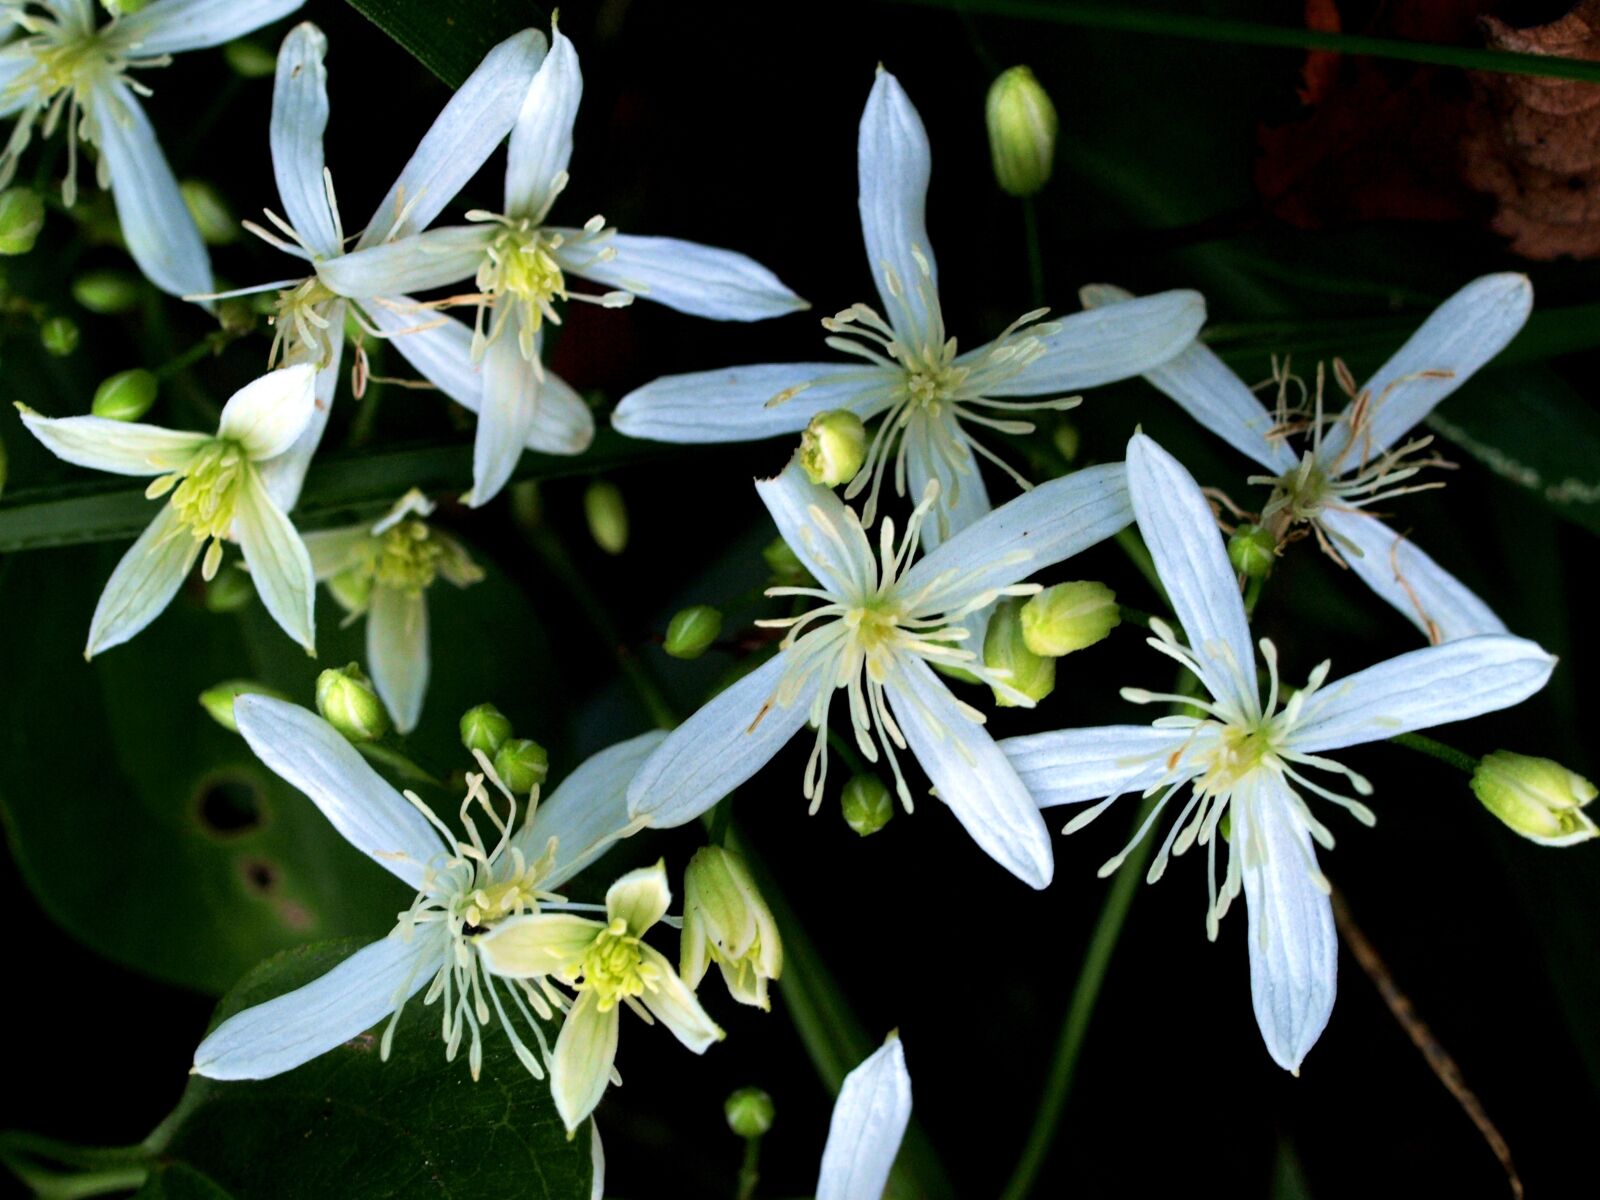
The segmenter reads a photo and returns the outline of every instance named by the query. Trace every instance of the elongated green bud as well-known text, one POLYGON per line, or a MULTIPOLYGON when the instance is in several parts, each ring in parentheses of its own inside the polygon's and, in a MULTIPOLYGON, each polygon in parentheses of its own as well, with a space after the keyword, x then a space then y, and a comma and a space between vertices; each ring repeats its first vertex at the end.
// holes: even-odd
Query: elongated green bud
POLYGON ((771 1096, 763 1090, 751 1086, 737 1090, 728 1096, 724 1106, 725 1116, 730 1129, 736 1135, 745 1139, 759 1138, 770 1130, 775 1116, 775 1106, 771 1096))
POLYGON ((255 596, 254 584, 247 571, 240 569, 235 565, 219 571, 206 585, 204 603, 207 610, 216 613, 236 612, 247 606, 255 596))
POLYGON ((140 420, 152 407, 157 397, 159 385, 156 376, 148 370, 136 368, 117 373, 103 380, 97 388, 92 401, 91 411, 94 416, 130 422, 140 420))
POLYGON ((701 848, 691 859, 684 873, 684 924, 680 945, 680 974, 686 984, 696 989, 714 961, 719 967, 730 995, 738 1002, 767 1010, 770 1006, 768 984, 782 975, 783 949, 776 922, 741 856, 716 845, 701 848))
POLYGON ((276 68, 276 58, 272 51, 245 38, 240 38, 226 44, 223 48, 224 60, 234 72, 244 78, 263 78, 273 76, 276 68))
POLYGON ((864 462, 867 446, 867 434, 861 418, 849 410, 836 410, 817 414, 803 431, 799 453, 800 465, 812 483, 832 488, 848 481, 856 475, 864 462))
POLYGON ((226 245, 238 240, 240 226, 219 192, 210 184, 195 178, 180 182, 180 194, 204 241, 211 245, 226 245))
POLYGON ((1227 550, 1230 562, 1236 571, 1250 579, 1267 578, 1277 560, 1277 541, 1267 529, 1251 524, 1244 524, 1239 526, 1228 539, 1227 550))
POLYGON ((80 329, 74 321, 64 316, 57 316, 46 319, 40 326, 39 333, 41 344, 47 353, 55 357, 68 357, 75 351, 80 341, 80 329))
POLYGON ((1102 641, 1120 622, 1120 611, 1113 591, 1101 582, 1080 581, 1055 585, 1028 599, 1021 608, 1020 625, 1025 646, 1035 654, 1053 657, 1060 657, 1102 641))
POLYGON ((518 795, 531 793, 548 775, 548 754, 544 747, 531 739, 507 738, 493 755, 494 772, 511 792, 518 795))
POLYGON ((211 717, 220 725, 231 732, 239 732, 233 710, 234 701, 241 695, 262 695, 281 700, 289 700, 288 696, 279 690, 252 680, 237 679, 219 683, 200 694, 199 701, 211 717))
MULTIPOLYGON (((1028 646, 1023 632, 1022 617, 1023 601, 1013 596, 998 604, 988 624, 984 642, 984 662, 991 670, 1008 671, 1009 675, 1004 681, 1009 688, 1036 702, 1046 697, 1055 689, 1055 658, 1037 653, 1028 646)), ((1020 701, 1006 691, 993 687, 996 704, 1003 707, 1020 705, 1020 701)))
POLYGON ((1044 187, 1051 175, 1058 128, 1057 114, 1053 102, 1027 66, 1017 66, 1004 71, 991 85, 986 102, 986 118, 994 171, 999 186, 1014 197, 1033 196, 1044 187))
POLYGON ((460 736, 464 747, 470 752, 480 752, 492 759, 513 732, 511 722, 492 704, 482 703, 467 711, 460 719, 460 736))
POLYGON ((320 673, 316 685, 316 704, 321 715, 351 742, 375 741, 388 732, 390 725, 388 715, 372 684, 354 662, 341 669, 327 669, 320 673))
POLYGON ((1485 807, 1516 833, 1547 846, 1568 846, 1600 835, 1600 828, 1582 809, 1597 797, 1595 784, 1553 761, 1499 750, 1484 757, 1472 777, 1471 788, 1485 807))
POLYGON ((762 557, 772 574, 775 583, 797 586, 803 586, 811 577, 806 567, 788 544, 782 537, 778 537, 762 549, 762 557))
POLYGON ((0 255, 17 256, 25 254, 33 249, 45 221, 45 207, 41 198, 30 189, 19 187, 0 192, 0 255))
POLYGON ((894 800, 888 788, 879 777, 873 774, 860 774, 852 777, 845 785, 841 797, 842 814, 848 826, 860 836, 866 837, 880 830, 893 818, 895 811, 894 800))
POLYGON ((590 533, 597 545, 608 554, 619 555, 625 550, 628 542, 629 526, 627 510, 621 491, 614 485, 605 481, 595 481, 585 492, 584 507, 590 533))
POLYGON ((74 280, 71 289, 75 300, 84 308, 99 315, 114 315, 129 312, 137 306, 142 296, 142 289, 138 279, 128 273, 110 270, 100 270, 85 273, 74 280))
POLYGON ((662 645, 666 653, 680 659, 696 659, 714 643, 722 628, 722 615, 716 608, 705 605, 697 605, 679 611, 671 619, 662 645))

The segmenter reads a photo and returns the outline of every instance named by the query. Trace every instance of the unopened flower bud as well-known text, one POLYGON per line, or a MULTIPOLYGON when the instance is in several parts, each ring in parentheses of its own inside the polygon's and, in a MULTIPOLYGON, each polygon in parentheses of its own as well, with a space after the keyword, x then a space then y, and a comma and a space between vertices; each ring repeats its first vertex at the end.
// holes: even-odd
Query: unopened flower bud
POLYGON ((272 76, 276 68, 276 58, 272 51, 244 37, 227 43, 223 48, 223 56, 229 67, 237 74, 244 78, 262 78, 272 76))
POLYGON ((74 352, 80 342, 80 330, 76 323, 66 316, 57 316, 46 319, 40 326, 39 334, 41 343, 46 352, 55 357, 66 357, 74 352))
POLYGON ((996 704, 1004 708, 1021 704, 1012 691, 1036 702, 1049 695, 1055 688, 1055 658, 1032 651, 1025 640, 1021 615, 1024 604, 1020 598, 1012 597, 999 603, 989 621, 984 641, 984 663, 990 670, 1010 672, 1003 681, 1009 690, 993 687, 996 704))
POLYGON ((788 544, 782 537, 778 537, 762 549, 762 557, 771 572, 775 582, 792 585, 804 585, 811 577, 808 570, 788 544))
POLYGON ((1056 426, 1052 434, 1053 444, 1063 461, 1069 465, 1076 461, 1081 445, 1081 437, 1077 426, 1064 418, 1056 426))
POLYGON ((1553 761, 1499 750, 1484 757, 1473 774, 1471 788, 1485 807, 1516 833, 1547 846, 1564 846, 1594 838, 1600 831, 1595 822, 1580 810, 1594 800, 1598 792, 1593 782, 1553 761))
POLYGON ((629 528, 628 515, 622 494, 615 485, 605 481, 596 481, 589 486, 584 495, 584 509, 590 533, 597 545, 608 554, 619 555, 625 550, 628 540, 629 528))
POLYGON ((341 669, 328 669, 321 672, 316 683, 316 704, 320 713, 335 729, 352 742, 375 741, 387 733, 390 726, 388 715, 372 684, 354 662, 341 669))
POLYGON ((879 831, 893 818, 895 811, 894 800, 888 788, 879 777, 873 774, 854 775, 845 785, 841 797, 842 814, 847 825, 860 836, 864 837, 879 831))
POLYGON ((775 920, 740 855, 713 844, 696 852, 684 872, 684 923, 680 945, 680 975, 690 988, 697 988, 713 961, 719 966, 730 995, 740 1003, 769 1009, 768 982, 781 976, 783 955, 782 944, 775 920))
POLYGON ((227 245, 237 240, 240 226, 220 194, 211 184, 196 179, 187 179, 179 184, 180 194, 204 241, 210 245, 227 245))
POLYGON ((1229 538, 1227 544, 1228 557, 1235 570, 1246 578, 1259 579, 1267 577, 1275 564, 1277 545, 1276 540, 1268 530, 1252 524, 1244 524, 1239 526, 1229 538))
POLYGON ((1052 586, 1028 599, 1021 607, 1020 623, 1024 644, 1035 654, 1058 657, 1086 648, 1104 639, 1120 622, 1120 611, 1113 591, 1101 582, 1079 581, 1052 586))
POLYGON ((153 407, 158 391, 158 381, 154 374, 142 368, 136 368, 117 373, 103 380, 97 388, 92 401, 91 411, 94 416, 129 422, 138 421, 153 407))
POLYGON ((861 418, 849 410, 834 410, 815 415, 803 431, 799 453, 800 465, 812 483, 828 487, 833 487, 851 480, 861 468, 867 450, 867 434, 861 418))
POLYGON ((506 738, 493 756, 494 771, 509 791, 518 795, 530 793, 543 782, 548 773, 548 754, 544 747, 531 739, 519 738, 506 738))
POLYGON ((253 306, 247 298, 235 297, 219 301, 216 308, 216 316, 223 332, 232 336, 241 336, 253 330, 257 323, 257 315, 253 306))
POLYGON ((460 736, 464 747, 470 752, 480 752, 492 759, 513 732, 511 722, 492 704, 482 703, 464 713, 460 720, 460 736))
POLYGON ((231 732, 239 732, 233 710, 234 701, 241 695, 262 695, 281 700, 290 699, 284 693, 267 685, 249 680, 237 679, 219 683, 200 694, 199 701, 209 715, 220 725, 231 732))
POLYGON ((1057 114, 1053 102, 1027 66, 1017 66, 1004 71, 992 84, 986 99, 986 118, 994 171, 999 186, 1014 197, 1029 197, 1040 191, 1050 179, 1058 128, 1057 114))
POLYGON ((774 1102, 769 1094, 759 1088, 747 1087, 733 1092, 727 1099, 724 1106, 726 1119, 730 1129, 738 1136, 745 1139, 758 1138, 770 1130, 775 1116, 774 1102))
POLYGON ((722 615, 716 608, 705 605, 697 605, 679 611, 671 619, 662 645, 666 653, 680 659, 697 659, 713 644, 720 633, 722 625, 722 615))
POLYGON ((219 571, 205 586, 204 604, 207 610, 214 613, 222 613, 239 611, 248 605, 255 596, 254 583, 247 572, 236 565, 219 571))
POLYGON ((44 224, 45 207, 41 198, 30 189, 19 187, 0 192, 0 255, 13 256, 23 255, 31 251, 44 224))
POLYGON ((143 293, 140 284, 136 278, 124 272, 109 270, 99 270, 85 273, 74 280, 71 289, 74 299, 84 308, 99 315, 114 315, 128 312, 137 306, 143 293))

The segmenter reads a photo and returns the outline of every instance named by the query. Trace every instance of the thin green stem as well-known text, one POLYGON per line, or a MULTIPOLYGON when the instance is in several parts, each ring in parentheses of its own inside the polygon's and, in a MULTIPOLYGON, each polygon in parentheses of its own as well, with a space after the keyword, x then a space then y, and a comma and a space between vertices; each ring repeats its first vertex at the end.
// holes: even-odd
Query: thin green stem
POLYGON ((737 1200, 753 1200, 759 1180, 759 1163, 761 1138, 758 1136, 745 1139, 744 1151, 738 1178, 737 1200))
POLYGON ((1471 775, 1475 772, 1479 764, 1479 759, 1433 738, 1414 733, 1404 733, 1388 739, 1392 743, 1436 759, 1471 775))
POLYGON ((1266 576, 1253 576, 1248 580, 1243 601, 1247 620, 1251 620, 1261 596, 1266 580, 1266 576))
POLYGON ((1045 305, 1045 285, 1043 259, 1036 202, 1032 195, 1021 199, 1030 284, 1033 306, 1037 308, 1045 305))

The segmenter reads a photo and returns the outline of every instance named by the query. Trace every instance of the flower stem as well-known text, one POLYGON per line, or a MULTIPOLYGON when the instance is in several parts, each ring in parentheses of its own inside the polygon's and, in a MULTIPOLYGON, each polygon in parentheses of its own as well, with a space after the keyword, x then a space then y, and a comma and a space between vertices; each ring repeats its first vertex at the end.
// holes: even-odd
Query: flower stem
POLYGON ((1021 200, 1030 284, 1033 307, 1038 308, 1045 306, 1045 280, 1037 210, 1034 198, 1030 196, 1021 200))
POLYGON ((742 1161, 738 1178, 737 1200, 753 1200, 759 1180, 759 1161, 761 1137, 746 1137, 742 1161))
POLYGON ((1390 742, 1436 759, 1471 775, 1475 772, 1479 764, 1479 759, 1433 738, 1413 733, 1405 733, 1389 738, 1390 742))

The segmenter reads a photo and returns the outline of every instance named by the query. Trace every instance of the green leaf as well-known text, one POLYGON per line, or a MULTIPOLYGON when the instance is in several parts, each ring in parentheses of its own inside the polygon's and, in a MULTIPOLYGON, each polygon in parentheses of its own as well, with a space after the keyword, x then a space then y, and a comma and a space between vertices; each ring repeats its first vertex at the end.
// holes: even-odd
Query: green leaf
POLYGON ((548 25, 548 10, 527 0, 349 0, 350 5, 380 28, 452 88, 459 87, 492 47, 524 28, 548 25))

